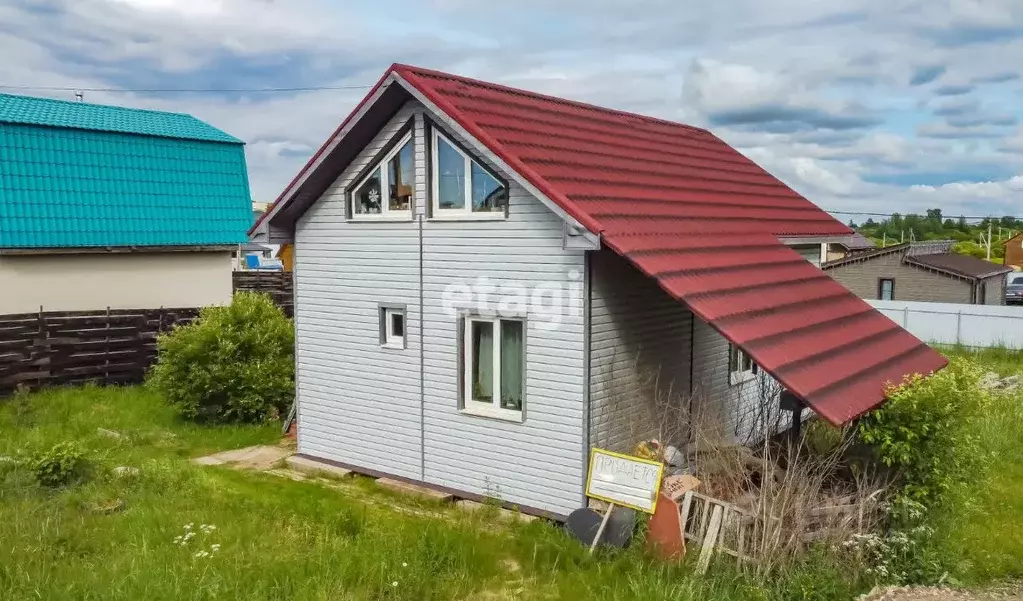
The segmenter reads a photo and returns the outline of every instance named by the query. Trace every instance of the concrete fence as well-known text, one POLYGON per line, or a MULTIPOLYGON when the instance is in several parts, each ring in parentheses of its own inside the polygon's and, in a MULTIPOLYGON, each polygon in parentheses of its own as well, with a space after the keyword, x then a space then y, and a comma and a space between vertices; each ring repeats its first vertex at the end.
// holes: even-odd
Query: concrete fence
POLYGON ((976 347, 991 347, 1000 346, 1023 349, 1023 306, 997 306, 918 302, 869 300, 870 304, 922 340, 927 342, 976 347))

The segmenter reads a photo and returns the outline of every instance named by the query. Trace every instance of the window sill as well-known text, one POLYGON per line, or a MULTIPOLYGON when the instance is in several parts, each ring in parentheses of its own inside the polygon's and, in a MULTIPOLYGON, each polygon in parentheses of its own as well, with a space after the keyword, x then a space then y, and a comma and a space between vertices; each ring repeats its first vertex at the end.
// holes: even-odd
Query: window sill
POLYGON ((755 379, 756 377, 753 371, 744 371, 742 372, 730 372, 729 376, 730 386, 736 386, 755 379))
POLYGON ((477 407, 468 406, 460 409, 459 412, 464 415, 487 418, 516 423, 522 423, 524 420, 522 411, 512 410, 485 406, 477 407))
POLYGON ((501 221, 507 218, 505 212, 501 212, 481 213, 473 213, 442 215, 434 214, 427 221, 444 222, 473 221, 501 221))
POLYGON ((390 343, 386 343, 379 346, 384 349, 393 350, 406 350, 405 344, 390 343))
POLYGON ((352 222, 411 222, 414 220, 410 212, 409 214, 395 215, 363 214, 354 215, 346 220, 352 222))

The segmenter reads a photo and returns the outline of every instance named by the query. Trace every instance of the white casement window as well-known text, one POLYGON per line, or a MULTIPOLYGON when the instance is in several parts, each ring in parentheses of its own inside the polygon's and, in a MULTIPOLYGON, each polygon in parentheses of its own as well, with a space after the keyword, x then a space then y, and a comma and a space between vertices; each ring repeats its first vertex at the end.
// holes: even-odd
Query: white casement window
POLYGON ((394 349, 402 349, 406 348, 405 339, 406 326, 405 309, 396 307, 380 307, 380 342, 383 347, 394 349))
POLYGON ((524 401, 525 359, 525 324, 524 320, 466 316, 462 330, 462 382, 463 394, 462 411, 466 413, 515 421, 522 421, 524 401))
POLYGON ((729 380, 731 385, 737 385, 748 381, 754 379, 758 370, 757 366, 753 361, 744 351, 734 344, 729 344, 729 380))
POLYGON ((354 185, 350 197, 350 215, 353 220, 375 220, 384 219, 407 220, 412 217, 412 203, 415 187, 414 142, 410 131, 395 146, 371 171, 354 185))
POLYGON ((508 198, 507 187, 448 138, 434 128, 431 136, 432 178, 432 217, 437 218, 503 218, 508 198))

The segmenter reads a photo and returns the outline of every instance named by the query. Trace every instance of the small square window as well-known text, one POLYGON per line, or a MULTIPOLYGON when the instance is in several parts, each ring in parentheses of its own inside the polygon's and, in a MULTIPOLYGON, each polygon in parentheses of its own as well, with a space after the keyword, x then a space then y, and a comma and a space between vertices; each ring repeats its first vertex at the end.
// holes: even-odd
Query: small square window
POLYGON ((731 385, 736 385, 753 379, 759 370, 757 365, 753 362, 752 358, 748 355, 740 348, 735 345, 729 345, 729 379, 731 385))
POLYGON ((402 349, 406 348, 405 339, 405 333, 406 329, 405 324, 405 309, 396 307, 381 307, 380 312, 380 341, 381 345, 387 348, 402 349))

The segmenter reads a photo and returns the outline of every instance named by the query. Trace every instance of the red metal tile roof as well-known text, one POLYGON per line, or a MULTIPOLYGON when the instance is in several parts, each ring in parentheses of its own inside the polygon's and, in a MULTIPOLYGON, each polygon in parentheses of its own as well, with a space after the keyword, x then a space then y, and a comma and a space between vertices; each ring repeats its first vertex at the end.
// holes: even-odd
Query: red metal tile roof
POLYGON ((560 207, 635 265, 732 342, 746 350, 760 366, 831 423, 845 423, 882 402, 884 385, 911 373, 929 373, 947 364, 943 357, 841 286, 781 242, 777 236, 850 236, 851 230, 706 130, 672 122, 593 106, 405 65, 393 65, 391 69, 560 207))

